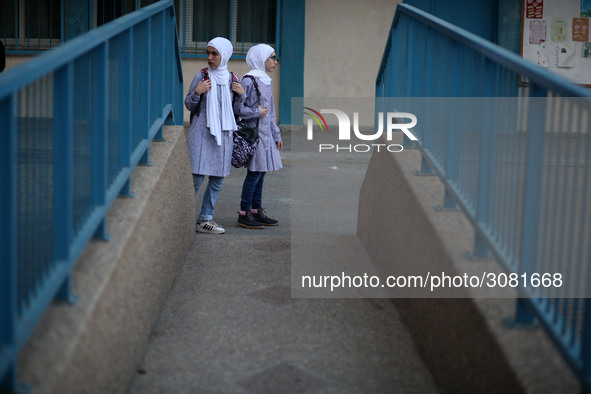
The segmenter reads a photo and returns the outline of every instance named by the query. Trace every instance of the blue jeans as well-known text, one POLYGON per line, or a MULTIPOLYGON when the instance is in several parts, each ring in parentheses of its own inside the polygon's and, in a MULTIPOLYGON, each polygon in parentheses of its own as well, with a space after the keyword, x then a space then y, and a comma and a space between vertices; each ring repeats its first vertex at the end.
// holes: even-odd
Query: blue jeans
POLYGON ((249 209, 260 209, 262 206, 262 192, 264 180, 266 172, 253 172, 247 169, 247 174, 243 184, 240 207, 240 210, 246 212, 251 210, 249 209))
MULTIPOLYGON (((221 190, 224 179, 225 177, 209 176, 208 184, 204 193, 201 210, 198 221, 207 221, 213 218, 215 207, 215 203, 221 190)), ((196 196, 204 180, 205 175, 193 174, 193 180, 196 196)))

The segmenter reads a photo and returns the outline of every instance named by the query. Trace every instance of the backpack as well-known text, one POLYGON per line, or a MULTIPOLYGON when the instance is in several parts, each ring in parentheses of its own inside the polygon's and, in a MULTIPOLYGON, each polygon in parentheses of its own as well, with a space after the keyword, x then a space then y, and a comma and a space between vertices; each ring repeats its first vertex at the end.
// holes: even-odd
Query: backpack
MULTIPOLYGON (((237 119, 238 130, 233 132, 233 147, 231 163, 235 168, 246 167, 255 153, 258 145, 258 127, 260 118, 257 118, 257 123, 256 127, 245 127, 242 119, 237 119)), ((257 81, 252 75, 245 75, 245 77, 251 78, 260 102, 260 93, 257 81)))
MULTIPOLYGON (((192 122, 194 117, 199 115, 202 100, 200 99, 195 110, 191 111, 190 116, 190 125, 192 122)), ((205 81, 209 80, 208 71, 208 67, 201 69, 201 73, 204 81, 205 81)), ((232 80, 232 82, 239 82, 239 80, 237 76, 232 72, 230 72, 232 80)), ((233 104, 236 99, 237 99, 237 95, 233 92, 233 104)))

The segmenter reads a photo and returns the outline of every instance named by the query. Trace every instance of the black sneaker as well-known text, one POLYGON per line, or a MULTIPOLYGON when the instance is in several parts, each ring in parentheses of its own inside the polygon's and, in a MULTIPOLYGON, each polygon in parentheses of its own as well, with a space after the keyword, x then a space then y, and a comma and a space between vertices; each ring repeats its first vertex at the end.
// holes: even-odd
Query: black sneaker
POLYGON ((264 226, 254 218, 252 213, 250 212, 245 212, 245 215, 241 214, 242 211, 240 211, 237 226, 246 228, 251 229, 262 229, 264 226))
POLYGON ((253 215, 254 219, 255 219, 262 224, 266 226, 278 226, 278 220, 271 218, 266 215, 266 210, 263 208, 256 209, 258 210, 252 209, 251 212, 253 215))

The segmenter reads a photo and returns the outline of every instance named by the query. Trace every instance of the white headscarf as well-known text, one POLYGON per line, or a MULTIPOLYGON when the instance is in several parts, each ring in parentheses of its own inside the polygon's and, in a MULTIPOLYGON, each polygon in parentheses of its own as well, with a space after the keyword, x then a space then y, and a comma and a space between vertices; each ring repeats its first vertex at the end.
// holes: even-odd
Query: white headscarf
POLYGON ((271 79, 267 74, 266 70, 265 63, 274 51, 272 47, 266 44, 259 44, 252 47, 248 50, 246 59, 247 65, 252 69, 245 75, 251 75, 258 78, 266 85, 270 85, 271 79))
POLYGON ((217 37, 208 42, 207 46, 213 47, 220 53, 221 59, 220 65, 214 69, 208 68, 208 73, 211 83, 211 88, 207 93, 207 126, 210 130, 210 134, 216 138, 217 145, 221 145, 221 134, 222 130, 228 130, 232 131, 237 129, 232 106, 232 94, 228 85, 229 83, 230 74, 227 68, 227 64, 233 52, 233 47, 230 41, 221 37, 217 37), (218 102, 218 89, 221 89, 221 114, 218 102))

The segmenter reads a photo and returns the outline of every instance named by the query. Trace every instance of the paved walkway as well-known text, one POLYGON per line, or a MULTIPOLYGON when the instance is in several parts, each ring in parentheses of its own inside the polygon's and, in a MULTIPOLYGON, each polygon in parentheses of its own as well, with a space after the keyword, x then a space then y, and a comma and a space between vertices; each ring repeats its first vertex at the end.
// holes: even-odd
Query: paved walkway
POLYGON ((215 220, 227 229, 224 235, 196 234, 195 242, 180 271, 159 319, 153 330, 145 356, 129 389, 130 393, 421 393, 436 392, 432 377, 418 356, 410 336, 389 299, 291 298, 290 286, 291 280, 292 232, 308 228, 319 231, 328 226, 343 229, 336 246, 345 251, 358 245, 353 241, 356 221, 347 202, 322 200, 321 191, 327 189, 327 177, 333 181, 328 185, 334 189, 347 185, 357 195, 367 163, 365 159, 321 163, 313 175, 306 174, 305 181, 312 196, 304 201, 305 193, 292 193, 292 184, 299 188, 300 181, 293 183, 303 159, 290 152, 289 135, 284 135, 284 170, 266 175, 264 201, 269 213, 279 219, 280 227, 249 230, 235 227, 241 186, 245 171, 234 169, 226 180, 216 207, 215 220), (347 214, 338 215, 340 222, 324 217, 317 207, 334 203, 347 214))

